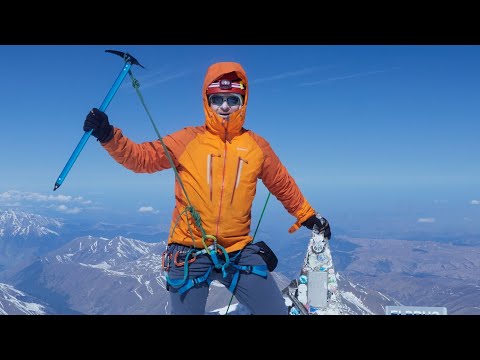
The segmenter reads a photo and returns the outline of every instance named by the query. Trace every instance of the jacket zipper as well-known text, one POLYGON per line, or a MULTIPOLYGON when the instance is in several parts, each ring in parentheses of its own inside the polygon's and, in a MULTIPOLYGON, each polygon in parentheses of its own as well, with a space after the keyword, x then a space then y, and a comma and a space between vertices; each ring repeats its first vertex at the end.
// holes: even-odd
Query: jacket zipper
POLYGON ((227 131, 225 131, 225 139, 224 144, 225 142, 224 151, 224 156, 223 169, 222 180, 220 197, 220 201, 218 217, 217 221, 216 232, 215 236, 218 238, 219 226, 220 219, 222 207, 223 194, 224 190, 225 175, 226 165, 227 145, 227 131))

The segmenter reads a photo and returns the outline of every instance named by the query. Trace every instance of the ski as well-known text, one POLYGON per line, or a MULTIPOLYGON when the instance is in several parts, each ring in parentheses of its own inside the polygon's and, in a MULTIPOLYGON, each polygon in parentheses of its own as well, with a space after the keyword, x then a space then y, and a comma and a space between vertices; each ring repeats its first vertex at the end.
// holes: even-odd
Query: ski
POLYGON ((309 315, 308 311, 304 304, 301 303, 298 299, 298 280, 294 279, 282 292, 284 296, 288 297, 292 304, 288 304, 288 299, 286 304, 290 307, 288 309, 289 311, 289 315, 309 315))
POLYGON ((338 288, 337 279, 334 267, 328 240, 324 238, 323 234, 316 231, 312 231, 312 237, 309 242, 300 273, 298 278, 294 279, 282 292, 289 310, 289 315, 308 315, 341 314, 342 309, 340 296, 338 288))

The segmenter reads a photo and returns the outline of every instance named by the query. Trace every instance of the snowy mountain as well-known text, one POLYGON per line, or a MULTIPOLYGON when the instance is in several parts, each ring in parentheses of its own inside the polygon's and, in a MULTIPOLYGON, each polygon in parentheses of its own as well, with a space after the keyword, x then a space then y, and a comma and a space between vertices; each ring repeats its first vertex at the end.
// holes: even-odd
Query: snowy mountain
POLYGON ((39 300, 34 298, 15 288, 11 285, 0 283, 0 315, 41 315, 48 314, 48 307, 39 300))
POLYGON ((0 213, 0 271, 4 268, 32 259, 33 256, 40 254, 58 247, 62 242, 59 232, 63 225, 59 220, 25 212, 19 211, 8 210, 0 213))
MULTIPOLYGON (((387 305, 396 305, 415 306, 446 307, 449 314, 480 314, 479 298, 480 288, 478 281, 480 274, 480 250, 479 246, 456 245, 439 241, 386 239, 360 238, 336 234, 330 242, 335 270, 346 280, 339 283, 340 290, 349 283, 354 284, 358 291, 362 286, 369 295, 364 298, 360 291, 357 295, 375 314, 385 314, 383 308, 387 305)), ((280 261, 277 270, 291 278, 297 276, 304 255, 305 247, 308 242, 308 236, 299 236, 275 249, 280 261)))
POLYGON ((340 293, 344 307, 344 314, 359 315, 384 315, 386 306, 390 306, 403 305, 395 299, 380 292, 366 288, 349 280, 344 275, 337 274, 338 281, 340 288, 340 293))
MULTIPOLYGON (((124 236, 80 236, 72 237, 75 233, 59 220, 17 211, 6 211, 1 213, 0 261, 7 269, 0 268, 0 282, 12 285, 17 290, 39 299, 53 308, 53 313, 118 314, 168 314, 168 294, 165 289, 165 278, 160 269, 161 254, 165 248, 165 242, 148 242, 124 236), (61 234, 70 233, 71 238, 61 234)), ((480 289, 478 282, 480 263, 480 253, 478 247, 460 246, 436 242, 386 239, 364 239, 338 236, 330 241, 344 314, 384 314, 386 305, 431 306, 447 306, 449 314, 479 314, 478 298, 480 289)), ((299 237, 276 247, 273 241, 269 241, 279 260, 279 265, 273 274, 281 290, 298 275, 308 239, 299 237)), ((207 305, 207 314, 220 314, 228 309, 228 313, 243 313, 248 312, 233 298, 230 304, 231 294, 220 284, 212 283, 212 290, 207 305)), ((126 224, 129 231, 139 231, 139 228, 126 224)), ((159 234, 158 229, 153 228, 148 230, 153 235, 159 234)), ((119 227, 113 230, 117 233, 123 229, 119 227)), ((89 227, 82 227, 83 233, 89 227)))
POLYGON ((463 246, 427 241, 421 241, 389 239, 375 239, 343 237, 332 243, 336 248, 335 258, 338 270, 354 282, 387 294, 407 306, 427 306, 446 307, 449 314, 480 314, 479 300, 480 288, 478 281, 480 277, 480 251, 479 247, 463 246))
MULTIPOLYGON (((165 243, 154 244, 126 238, 120 236, 110 239, 89 236, 75 239, 68 244, 35 261, 18 272, 9 275, 8 282, 46 302, 60 314, 165 314, 169 313, 165 276, 161 272, 161 255, 165 248, 165 243)), ((219 284, 212 284, 212 289, 207 306, 207 313, 228 303, 230 298, 227 290, 219 284)))
MULTIPOLYGON (((169 308, 165 277, 161 270, 161 255, 165 248, 165 242, 153 244, 118 236, 111 239, 88 236, 78 238, 41 258, 19 271, 10 275, 8 281, 18 289, 26 291, 49 304, 58 314, 169 314, 169 308)), ((339 284, 345 305, 343 314, 375 314, 382 313, 384 304, 397 304, 388 298, 366 290, 339 277, 339 284)), ((224 314, 227 310, 231 314, 246 314, 250 311, 241 305, 221 283, 213 282, 207 303, 206 314, 224 314)), ((291 280, 280 273, 272 273, 280 289, 284 288, 291 280)))
POLYGON ((134 314, 139 313, 164 314, 167 301, 164 278, 159 273, 160 256, 165 244, 153 244, 137 241, 119 236, 111 239, 99 238, 89 236, 75 239, 59 249, 51 252, 37 260, 15 274, 11 275, 8 282, 46 301, 60 314, 134 314))
POLYGON ((54 235, 55 236, 59 235, 56 230, 60 229, 63 225, 60 221, 42 216, 19 211, 7 210, 0 214, 0 238, 16 238, 39 237, 54 235))
POLYGON ((120 235, 147 242, 156 243, 168 238, 168 233, 163 231, 161 225, 150 225, 129 223, 113 224, 98 222, 68 223, 68 221, 15 210, 0 211, 0 282, 3 278, 2 272, 27 262, 33 261, 35 257, 42 256, 51 251, 60 247, 76 238, 93 234, 100 237, 111 238, 120 235))
MULTIPOLYGON (((385 306, 390 305, 401 305, 398 301, 378 292, 366 289, 361 285, 353 283, 339 274, 337 274, 341 306, 327 309, 323 312, 326 315, 374 315, 385 314, 385 306)), ((228 311, 229 314, 242 315, 250 314, 249 310, 239 303, 234 297, 230 306, 224 306, 211 310, 209 314, 223 315, 228 311)), ((280 289, 284 289, 291 281, 279 272, 272 273, 280 289)), ((231 295, 226 288, 219 291, 224 292, 224 297, 230 299, 231 295)), ((288 299, 285 300, 288 304, 288 299)))
MULTIPOLYGON (((101 237, 99 238, 88 236, 86 237, 77 238, 75 242, 67 244, 56 251, 56 260, 60 262, 71 263, 98 264, 105 263, 104 267, 107 268, 129 262, 149 253, 151 248, 157 244, 146 243, 130 239, 120 236, 110 239, 101 237)), ((49 256, 44 259, 48 260, 49 256)))

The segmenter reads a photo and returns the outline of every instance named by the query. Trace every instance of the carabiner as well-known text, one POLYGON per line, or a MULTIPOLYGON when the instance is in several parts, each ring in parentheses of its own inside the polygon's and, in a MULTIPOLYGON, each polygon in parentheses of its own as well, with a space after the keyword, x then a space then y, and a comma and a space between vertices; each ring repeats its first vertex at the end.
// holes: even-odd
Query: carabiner
MULTIPOLYGON (((174 256, 173 258, 175 266, 182 266, 186 263, 183 261, 179 262, 178 259, 178 257, 180 253, 180 251, 177 251, 174 256)), ((196 256, 194 253, 192 258, 188 260, 188 265, 196 260, 196 256)))

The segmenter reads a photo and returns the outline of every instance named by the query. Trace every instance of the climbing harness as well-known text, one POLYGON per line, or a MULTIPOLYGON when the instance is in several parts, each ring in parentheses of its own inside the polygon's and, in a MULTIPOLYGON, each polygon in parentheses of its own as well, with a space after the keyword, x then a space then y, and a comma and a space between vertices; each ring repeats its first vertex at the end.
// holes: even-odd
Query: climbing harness
MULTIPOLYGON (((266 278, 268 273, 267 265, 258 265, 252 266, 248 265, 236 265, 234 262, 240 254, 241 250, 231 258, 227 258, 225 262, 217 258, 217 264, 223 264, 220 268, 225 279, 229 273, 233 275, 228 290, 233 294, 239 279, 240 273, 242 272, 246 274, 252 273, 266 278), (227 266, 235 272, 227 271, 227 266)), ((182 279, 168 279, 168 284, 177 289, 180 294, 184 293, 194 286, 202 283, 206 281, 209 286, 211 282, 209 278, 210 274, 213 270, 220 271, 213 260, 214 265, 209 267, 207 271, 202 275, 195 278, 188 279, 188 271, 189 257, 192 252, 190 249, 186 254, 185 260, 182 262, 183 266, 184 275, 182 279)), ((174 259, 181 251, 177 251, 175 255, 171 254, 165 256, 173 256, 174 259)))

